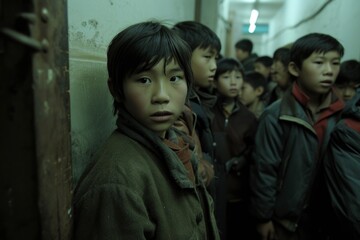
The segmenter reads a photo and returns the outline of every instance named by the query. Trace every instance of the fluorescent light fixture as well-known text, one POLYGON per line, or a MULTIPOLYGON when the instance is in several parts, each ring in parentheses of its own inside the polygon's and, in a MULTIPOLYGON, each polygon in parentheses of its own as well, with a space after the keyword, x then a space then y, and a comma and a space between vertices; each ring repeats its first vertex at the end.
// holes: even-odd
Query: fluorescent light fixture
POLYGON ((249 22, 251 24, 256 24, 256 23, 259 13, 256 9, 253 9, 251 12, 251 14, 249 22))
POLYGON ((250 24, 249 27, 248 31, 249 33, 253 33, 255 31, 256 27, 256 25, 254 24, 250 24))

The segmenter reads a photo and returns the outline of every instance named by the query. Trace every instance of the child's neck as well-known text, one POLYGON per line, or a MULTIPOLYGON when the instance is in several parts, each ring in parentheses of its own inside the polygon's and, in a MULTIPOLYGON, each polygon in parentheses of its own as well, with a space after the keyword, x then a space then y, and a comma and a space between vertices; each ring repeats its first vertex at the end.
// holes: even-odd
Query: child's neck
POLYGON ((226 117, 227 117, 231 114, 233 109, 234 109, 235 103, 235 99, 233 98, 223 98, 222 101, 223 107, 226 117))
POLYGON ((256 110, 260 102, 260 101, 257 97, 253 102, 247 105, 248 109, 251 111, 256 110))

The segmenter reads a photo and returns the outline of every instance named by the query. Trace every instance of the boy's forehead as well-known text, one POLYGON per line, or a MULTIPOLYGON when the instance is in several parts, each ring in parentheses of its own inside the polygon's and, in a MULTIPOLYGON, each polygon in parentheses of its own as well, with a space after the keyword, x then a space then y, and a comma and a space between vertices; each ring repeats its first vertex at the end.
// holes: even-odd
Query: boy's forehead
POLYGON ((197 47, 200 49, 211 54, 218 55, 219 53, 217 49, 211 46, 207 46, 209 47, 197 47))
POLYGON ((339 52, 335 50, 330 50, 332 51, 323 52, 325 51, 316 51, 312 53, 309 57, 328 57, 337 58, 341 58, 340 54, 339 52))

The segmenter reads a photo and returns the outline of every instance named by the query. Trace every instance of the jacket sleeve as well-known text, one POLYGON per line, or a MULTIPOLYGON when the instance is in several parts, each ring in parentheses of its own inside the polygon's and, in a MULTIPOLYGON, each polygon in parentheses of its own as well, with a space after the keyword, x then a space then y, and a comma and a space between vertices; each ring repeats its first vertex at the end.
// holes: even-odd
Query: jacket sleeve
POLYGON ((143 200, 133 191, 117 184, 107 184, 102 186, 96 187, 85 194, 74 206, 74 240, 81 240, 85 239, 90 240, 101 239, 101 240, 124 239, 152 239, 154 234, 155 228, 154 224, 149 219, 143 200))
POLYGON ((278 169, 281 161, 282 151, 282 129, 277 117, 271 114, 266 109, 259 120, 259 123, 255 138, 255 145, 253 153, 253 161, 251 165, 250 176, 251 200, 251 211, 256 220, 260 222, 265 222, 271 219, 273 215, 276 198, 278 178, 278 169))
POLYGON ((329 146, 328 157, 324 164, 327 183, 333 207, 341 223, 346 224, 345 229, 358 237, 355 239, 360 239, 360 174, 359 176, 360 168, 360 133, 347 127, 345 124, 338 124, 331 136, 329 146))

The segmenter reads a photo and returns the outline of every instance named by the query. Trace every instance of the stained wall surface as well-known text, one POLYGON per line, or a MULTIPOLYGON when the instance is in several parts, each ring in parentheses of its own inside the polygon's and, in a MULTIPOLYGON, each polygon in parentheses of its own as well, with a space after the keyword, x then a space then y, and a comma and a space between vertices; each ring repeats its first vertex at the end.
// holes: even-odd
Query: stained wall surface
MULTIPOLYGON (((278 48, 294 41, 298 38, 308 33, 314 32, 318 32, 332 35, 340 41, 345 46, 345 54, 343 60, 352 59, 360 60, 360 45, 358 44, 360 37, 360 31, 358 30, 357 23, 360 22, 360 0, 300 0, 286 0, 281 8, 269 23, 269 33, 265 34, 243 34, 240 27, 243 24, 239 22, 233 22, 231 29, 231 51, 230 55, 235 57, 234 45, 240 38, 250 38, 254 43, 254 51, 260 55, 267 55, 272 56, 273 52, 278 48)), ((224 0, 225 3, 231 0, 224 0)), ((223 12, 223 16, 228 17, 223 12)), ((261 8, 259 13, 261 16, 261 8)))
POLYGON ((332 35, 340 41, 345 46, 345 54, 343 60, 350 59, 355 59, 360 60, 360 47, 359 43, 360 35, 357 25, 360 21, 360 1, 356 0, 349 0, 345 1, 337 0, 330 1, 326 0, 317 1, 307 0, 297 1, 299 0, 287 0, 282 9, 274 18, 270 25, 270 33, 268 37, 264 38, 264 52, 271 52, 278 47, 294 41, 298 38, 308 33, 314 32, 318 32, 332 35), (329 2, 317 15, 316 12, 328 2, 329 2), (296 26, 300 22, 307 19, 308 17, 309 20, 296 26))
POLYGON ((69 49, 70 63, 69 61, 70 81, 71 123, 72 155, 74 178, 76 182, 84 168, 90 160, 97 149, 109 135, 114 128, 114 117, 112 113, 112 99, 107 88, 106 55, 107 45, 114 35, 127 26, 142 21, 153 19, 164 21, 170 25, 182 20, 194 20, 195 0, 109 0, 103 1, 89 0, 68 1, 69 49))

